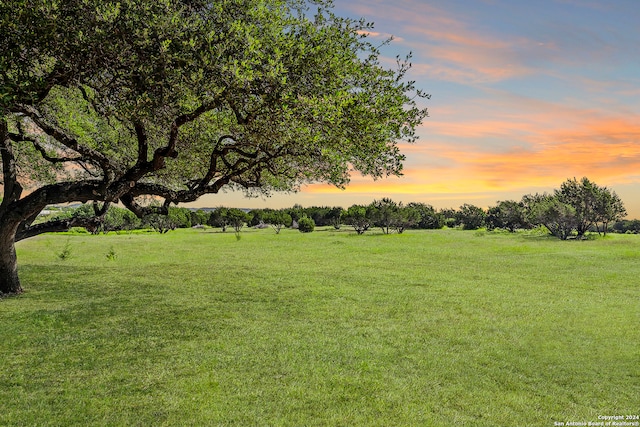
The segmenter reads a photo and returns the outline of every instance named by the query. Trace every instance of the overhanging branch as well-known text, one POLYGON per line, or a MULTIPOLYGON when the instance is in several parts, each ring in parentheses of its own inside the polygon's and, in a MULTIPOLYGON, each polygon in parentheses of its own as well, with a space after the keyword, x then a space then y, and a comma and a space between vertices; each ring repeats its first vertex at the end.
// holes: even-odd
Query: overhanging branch
POLYGON ((90 231, 95 231, 99 227, 103 220, 103 216, 95 216, 97 217, 85 218, 74 218, 55 220, 49 221, 24 228, 17 232, 15 242, 49 232, 60 232, 67 231, 74 227, 83 227, 90 231))

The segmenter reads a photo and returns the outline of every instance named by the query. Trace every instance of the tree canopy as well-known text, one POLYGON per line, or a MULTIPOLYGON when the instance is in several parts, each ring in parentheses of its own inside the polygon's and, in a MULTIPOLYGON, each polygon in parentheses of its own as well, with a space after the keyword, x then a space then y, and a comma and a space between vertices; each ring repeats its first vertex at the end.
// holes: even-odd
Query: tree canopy
POLYGON ((599 186, 584 176, 579 182, 576 178, 569 179, 562 183, 560 189, 556 189, 553 194, 543 194, 527 195, 523 197, 522 204, 531 223, 544 226, 555 236, 563 240, 573 236, 574 231, 577 238, 582 238, 589 229, 595 227, 599 233, 598 223, 602 223, 605 235, 609 223, 623 218, 626 214, 626 210, 622 201, 616 193, 606 187, 599 186))
POLYGON ((416 101, 425 95, 407 80, 408 58, 390 69, 382 65, 379 48, 366 37, 372 25, 334 15, 329 1, 275 0, 158 0, 153 2, 96 0, 40 1, 9 0, 0 2, 0 131, 3 195, 0 211, 0 292, 19 292, 13 242, 36 234, 100 221, 111 203, 121 203, 139 216, 156 212, 165 213, 171 203, 192 202, 202 195, 232 188, 261 193, 296 189, 306 182, 321 181, 345 187, 353 170, 376 178, 401 174, 403 158, 397 144, 416 140, 415 130, 427 113, 416 101), (37 215, 46 205, 69 202, 93 202, 95 217, 31 225, 37 215), (149 197, 162 203, 148 204, 149 197))

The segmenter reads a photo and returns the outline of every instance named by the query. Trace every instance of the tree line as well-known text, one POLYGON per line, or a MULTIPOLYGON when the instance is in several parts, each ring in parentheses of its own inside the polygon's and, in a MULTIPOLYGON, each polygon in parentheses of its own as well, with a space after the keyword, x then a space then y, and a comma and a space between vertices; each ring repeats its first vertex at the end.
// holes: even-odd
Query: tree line
MULTIPOLYGON (((313 231, 315 226, 340 229, 344 226, 350 227, 358 234, 363 234, 373 228, 380 228, 384 234, 401 233, 408 229, 439 229, 446 226, 474 230, 484 227, 488 230, 502 229, 511 232, 543 226, 551 234, 563 240, 571 238, 581 238, 589 231, 605 234, 609 231, 640 233, 640 220, 622 221, 627 212, 623 203, 614 191, 597 185, 585 177, 580 180, 569 179, 551 193, 524 195, 520 201, 506 200, 486 209, 470 204, 464 204, 457 209, 436 209, 429 204, 413 202, 406 204, 387 198, 376 200, 367 205, 354 204, 348 208, 320 206, 304 207, 300 205, 282 209, 255 209, 247 211, 238 208, 218 207, 211 211, 190 209, 179 207, 170 207, 167 215, 154 214, 139 218, 128 210, 114 206, 110 207, 102 223, 90 231, 102 232, 148 228, 163 233, 173 229, 205 225, 238 232, 245 226, 261 228, 272 227, 277 234, 284 228, 295 228, 303 232, 313 231)), ((91 205, 83 205, 78 208, 66 211, 58 217, 88 217, 93 214, 91 205)))

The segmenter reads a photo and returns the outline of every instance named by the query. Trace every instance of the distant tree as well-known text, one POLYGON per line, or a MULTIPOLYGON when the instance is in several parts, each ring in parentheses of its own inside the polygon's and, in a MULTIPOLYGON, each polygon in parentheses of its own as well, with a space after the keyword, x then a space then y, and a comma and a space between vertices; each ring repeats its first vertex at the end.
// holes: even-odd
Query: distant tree
POLYGON ((244 226, 251 218, 249 214, 242 210, 237 208, 229 208, 226 213, 226 217, 229 225, 234 228, 235 232, 239 233, 244 226))
POLYGON ((250 218, 247 224, 252 227, 258 226, 263 223, 266 223, 265 217, 273 210, 269 209, 253 209, 247 212, 250 218))
POLYGON ((327 223, 337 230, 341 228, 342 221, 345 210, 341 207, 334 207, 329 209, 325 216, 325 219, 327 223))
POLYGON ((190 221, 192 225, 192 226, 199 225, 203 225, 207 224, 209 218, 209 214, 203 210, 199 209, 194 211, 190 211, 190 221))
POLYGON ((613 232, 618 233, 640 234, 640 220, 635 219, 633 220, 623 220, 617 221, 613 224, 612 228, 613 232))
POLYGON ((532 224, 545 226, 551 234, 562 240, 568 239, 577 227, 579 221, 574 207, 561 201, 556 195, 542 194, 536 194, 534 195, 528 195, 523 197, 523 203, 526 208, 527 218, 532 224))
POLYGON ((537 220, 545 219, 556 231, 550 229, 552 233, 562 239, 568 238, 567 227, 572 226, 572 232, 575 232, 577 238, 583 237, 587 231, 594 228, 600 233, 598 224, 602 222, 605 235, 609 223, 620 219, 627 213, 623 203, 616 193, 605 187, 599 186, 584 176, 579 182, 576 178, 566 180, 561 184, 560 188, 555 190, 552 197, 548 195, 535 197, 529 197, 525 204, 540 204, 539 208, 532 211, 537 220))
POLYGON ((218 207, 210 213, 209 219, 207 224, 214 227, 220 227, 222 230, 224 233, 229 225, 229 221, 228 214, 229 208, 223 207, 218 207))
POLYGON ((528 225, 525 213, 524 204, 520 202, 510 200, 508 201, 499 201, 497 205, 488 209, 485 222, 488 230, 492 230, 498 228, 506 229, 513 232, 521 228, 526 228, 528 225))
POLYGON ((187 228, 191 227, 191 213, 189 209, 177 207, 168 207, 168 214, 152 213, 145 215, 142 219, 143 226, 150 228, 161 233, 165 233, 169 231, 174 230, 177 228, 187 228))
POLYGON ((330 208, 326 207, 318 206, 312 206, 303 209, 303 215, 305 215, 313 220, 316 226, 322 226, 329 225, 326 219, 325 220, 326 215, 330 208))
POLYGON ((420 229, 439 229, 444 227, 444 215, 440 212, 438 212, 430 205, 422 203, 418 203, 412 202, 406 206, 412 208, 418 212, 420 217, 418 221, 414 226, 420 229))
POLYGON ((175 228, 189 228, 192 226, 191 219, 191 211, 187 208, 170 206, 168 209, 167 215, 169 219, 173 224, 175 228))
POLYGON ((619 221, 621 219, 626 215, 626 209, 622 201, 615 192, 610 190, 605 187, 598 188, 598 192, 595 211, 596 216, 595 221, 598 233, 600 233, 600 229, 598 227, 598 223, 602 223, 602 231, 605 236, 611 222, 619 221))
POLYGON ((399 234, 403 233, 407 228, 411 228, 420 222, 421 218, 420 211, 415 207, 410 205, 404 206, 400 201, 396 219, 394 225, 395 230, 399 234))
POLYGON ((351 225, 357 233, 359 235, 363 234, 373 225, 373 220, 371 214, 370 208, 360 205, 353 205, 346 210, 344 217, 345 224, 351 225))
POLYGON ((277 211, 270 211, 264 215, 264 221, 272 226, 277 234, 279 234, 282 228, 289 227, 292 225, 292 219, 290 215, 283 210, 279 210, 277 211))
POLYGON ((463 225, 464 229, 469 230, 475 230, 485 225, 486 214, 483 209, 474 205, 468 204, 463 204, 460 208, 456 213, 456 217, 458 222, 463 225))
POLYGON ((104 220, 100 226, 103 232, 127 230, 133 230, 142 227, 142 221, 138 218, 129 210, 115 206, 110 206, 105 216, 104 220))
POLYGON ((392 230, 400 234, 408 228, 413 226, 420 222, 421 216, 419 210, 413 206, 406 206, 401 202, 397 203, 388 197, 383 199, 374 201, 368 208, 368 214, 373 221, 374 225, 380 227, 384 234, 389 234, 392 230))
POLYGON ((293 207, 285 209, 285 212, 291 216, 293 223, 296 224, 296 228, 297 226, 297 222, 304 214, 304 209, 301 205, 297 204, 296 203, 293 207))
POLYGON ((156 213, 152 213, 144 216, 142 220, 142 226, 163 234, 168 232, 177 228, 177 224, 172 218, 167 215, 160 214, 156 213))
POLYGON ((560 189, 554 192, 559 202, 571 206, 575 212, 575 228, 578 237, 582 237, 596 222, 598 215, 596 214, 600 188, 585 177, 578 181, 575 178, 569 179, 562 183, 560 189))
MULTIPOLYGON (((142 221, 138 218, 129 210, 115 206, 110 206, 107 211, 102 222, 87 230, 94 234, 103 232, 138 229, 142 227, 142 221)), ((78 207, 64 209, 50 220, 57 221, 68 221, 74 218, 85 219, 94 216, 94 208, 89 204, 83 204, 78 207)))
POLYGON ((399 219, 399 205, 389 198, 384 198, 380 200, 375 200, 369 207, 369 214, 372 218, 374 225, 381 228, 384 234, 389 234, 395 227, 399 219))
POLYGON ((439 210, 443 218, 444 225, 451 228, 456 227, 462 225, 459 219, 458 211, 452 208, 447 208, 439 210))

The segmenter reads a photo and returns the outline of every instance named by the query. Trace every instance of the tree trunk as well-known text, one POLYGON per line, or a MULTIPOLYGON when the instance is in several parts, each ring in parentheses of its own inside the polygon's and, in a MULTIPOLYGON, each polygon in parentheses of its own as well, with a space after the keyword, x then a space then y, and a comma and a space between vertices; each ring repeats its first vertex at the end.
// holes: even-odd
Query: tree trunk
POLYGON ((15 248, 15 229, 7 226, 0 228, 0 295, 5 294, 16 294, 22 292, 18 275, 17 266, 17 258, 15 248))

